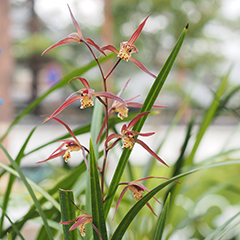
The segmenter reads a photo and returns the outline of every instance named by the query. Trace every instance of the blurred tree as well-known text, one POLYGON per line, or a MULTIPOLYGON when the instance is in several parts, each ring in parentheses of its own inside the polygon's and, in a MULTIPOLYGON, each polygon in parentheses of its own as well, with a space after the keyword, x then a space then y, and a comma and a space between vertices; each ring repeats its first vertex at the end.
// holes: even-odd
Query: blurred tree
POLYGON ((218 22, 219 16, 219 11, 221 7, 221 2, 217 0, 159 0, 134 0, 130 1, 124 0, 113 1, 114 29, 114 39, 116 44, 123 40, 127 40, 140 21, 150 12, 153 12, 145 27, 141 37, 137 41, 136 45, 141 52, 138 57, 142 61, 155 68, 159 69, 166 58, 184 26, 189 22, 190 24, 188 35, 175 65, 179 70, 188 69, 194 76, 198 75, 201 69, 210 70, 210 66, 215 66, 223 59, 221 55, 217 50, 217 46, 219 39, 214 39, 207 35, 205 29, 212 21, 218 22))
MULTIPOLYGON (((9 4, 8 0, 1 0, 0 3, 0 60, 0 98, 3 99, 3 103, 0 109, 1 112, 0 117, 0 135, 5 131, 9 124, 12 120, 13 111, 11 99, 11 86, 12 80, 13 62, 14 64, 12 53, 12 43, 10 33, 10 27, 9 8, 9 4)), ((5 159, 2 155, 2 151, 0 151, 0 161, 5 161, 5 159)))

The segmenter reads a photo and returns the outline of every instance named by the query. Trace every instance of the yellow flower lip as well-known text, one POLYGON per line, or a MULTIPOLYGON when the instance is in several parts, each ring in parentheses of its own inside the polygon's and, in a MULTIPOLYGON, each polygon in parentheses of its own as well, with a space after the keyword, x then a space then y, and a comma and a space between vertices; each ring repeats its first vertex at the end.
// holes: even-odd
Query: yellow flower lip
POLYGON ((133 45, 129 45, 128 43, 122 42, 121 44, 121 48, 117 56, 120 58, 125 59, 123 60, 128 61, 130 58, 132 53, 138 53, 138 52, 137 48, 133 45))

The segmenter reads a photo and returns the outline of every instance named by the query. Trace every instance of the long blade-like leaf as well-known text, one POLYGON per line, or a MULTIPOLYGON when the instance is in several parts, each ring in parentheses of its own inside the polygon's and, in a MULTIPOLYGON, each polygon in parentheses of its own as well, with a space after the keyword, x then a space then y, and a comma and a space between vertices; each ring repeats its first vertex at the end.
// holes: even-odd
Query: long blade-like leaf
MULTIPOLYGON (((15 176, 11 174, 8 183, 7 188, 4 195, 3 206, 3 211, 6 211, 9 199, 9 198, 11 191, 15 178, 15 176)), ((32 135, 36 129, 36 126, 30 133, 22 147, 19 152, 15 160, 18 165, 20 165, 20 163, 24 155, 24 152, 29 141, 32 135)), ((4 216, 2 215, 0 222, 0 232, 2 232, 2 228, 4 220, 4 216)))
MULTIPOLYGON (((229 224, 237 217, 240 215, 240 212, 239 212, 236 214, 228 220, 214 231, 206 238, 204 239, 207 240, 211 240, 216 239, 215 237, 229 224)), ((220 239, 219 237, 218 239, 220 239)))
MULTIPOLYGON (((169 56, 157 77, 152 86, 147 96, 141 109, 141 112, 150 111, 160 92, 170 71, 176 58, 181 47, 187 31, 188 25, 187 25, 182 32, 178 40, 169 56)), ((110 185, 109 187, 108 194, 105 201, 104 205, 105 217, 106 218, 109 212, 113 199, 115 193, 120 180, 128 161, 131 152, 132 151, 128 149, 124 149, 121 156, 110 185)), ((140 132, 147 117, 147 115, 145 115, 137 122, 133 128, 134 131, 140 132)))
POLYGON ((118 240, 122 239, 123 236, 131 223, 138 213, 153 196, 165 187, 172 183, 180 178, 181 178, 194 173, 201 170, 224 166, 229 165, 236 164, 240 164, 240 160, 235 160, 237 161, 228 161, 215 164, 207 166, 205 166, 195 169, 189 171, 178 175, 170 179, 159 185, 149 192, 143 197, 130 209, 116 229, 111 239, 114 240, 118 240))
MULTIPOLYGON (((70 200, 71 199, 74 203, 74 198, 73 193, 72 191, 59 189, 59 195, 61 210, 61 216, 62 222, 74 220, 76 216, 75 213, 76 209, 75 207, 70 200)), ((75 229, 71 231, 69 231, 71 225, 62 225, 63 229, 64 236, 64 240, 78 240, 78 234, 77 229, 75 229)))
POLYGON ((226 89, 226 87, 228 83, 228 79, 230 72, 230 70, 222 79, 214 98, 211 104, 203 117, 203 119, 197 134, 196 140, 193 147, 189 157, 188 159, 188 163, 191 164, 192 164, 195 154, 202 139, 205 132, 215 116, 216 113, 220 104, 220 99, 224 93, 226 89))
MULTIPOLYGON (((0 206, 2 209, 2 215, 7 217, 7 218, 11 224, 14 230, 19 237, 23 240, 24 240, 24 238, 17 227, 12 221, 11 219, 5 211, 4 208, 3 208, 0 206)), ((8 235, 8 239, 12 239, 9 234, 8 235)))
POLYGON ((28 191, 31 196, 31 197, 35 204, 44 223, 45 228, 47 233, 50 240, 52 240, 54 239, 48 224, 47 221, 47 219, 42 209, 40 204, 35 195, 35 194, 30 185, 26 179, 19 166, 18 165, 12 158, 2 144, 0 142, 0 147, 3 151, 11 163, 12 165, 18 173, 20 177, 28 191))
MULTIPOLYGON (((59 181, 49 190, 48 189, 48 194, 52 196, 55 196, 58 191, 59 188, 67 189, 71 189, 74 184, 75 184, 76 178, 80 177, 82 174, 82 173, 86 172, 86 166, 84 162, 84 160, 80 165, 75 168, 74 169, 74 170, 69 172, 69 174, 59 181)), ((25 215, 22 220, 15 222, 19 230, 23 227, 26 222, 33 218, 37 217, 36 214, 36 206, 37 205, 33 204, 25 215)), ((0 236, 1 237, 5 236, 7 233, 11 231, 11 227, 10 227, 6 229, 0 236)), ((46 198, 45 197, 41 197, 39 200, 40 205, 41 204, 43 204, 46 202, 46 198)), ((12 236, 13 238, 14 240, 14 236, 12 236)), ((56 196, 54 199, 57 198, 56 196)))
POLYGON ((158 219, 155 229, 154 237, 153 240, 161 240, 162 238, 163 233, 167 217, 169 207, 170 197, 171 196, 170 191, 167 198, 167 200, 165 202, 163 209, 158 219))
MULTIPOLYGON (((27 178, 25 178, 27 182, 28 182, 31 187, 32 187, 44 196, 48 201, 52 203, 55 208, 59 211, 60 211, 60 207, 58 203, 49 193, 44 190, 37 184, 31 180, 27 178)), ((22 178, 21 177, 21 176, 18 171, 16 171, 8 166, 2 163, 0 163, 0 167, 4 169, 16 177, 22 178)))
MULTIPOLYGON (((90 138, 90 177, 91 193, 92 213, 92 217, 93 223, 99 231, 103 240, 107 240, 107 235, 105 221, 103 207, 103 202, 100 188, 98 171, 96 163, 96 161, 93 144, 92 145, 92 141, 90 138)), ((94 231, 94 239, 99 239, 99 238, 98 234, 94 231)))

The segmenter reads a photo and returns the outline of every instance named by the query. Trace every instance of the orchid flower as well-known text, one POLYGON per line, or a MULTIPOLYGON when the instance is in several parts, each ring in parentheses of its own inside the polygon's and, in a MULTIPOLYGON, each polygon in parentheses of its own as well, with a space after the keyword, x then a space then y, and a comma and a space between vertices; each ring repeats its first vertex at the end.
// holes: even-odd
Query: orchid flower
MULTIPOLYGON (((63 142, 47 159, 40 161, 36 162, 38 163, 42 163, 58 157, 62 155, 65 160, 66 163, 71 157, 71 154, 69 154, 73 151, 77 151, 81 150, 83 155, 84 160, 88 171, 89 171, 89 169, 86 157, 85 151, 85 149, 88 153, 89 151, 86 147, 82 146, 72 131, 69 126, 58 118, 54 117, 51 118, 65 126, 68 131, 74 139, 75 140, 58 140, 62 142, 63 142), (60 150, 64 147, 66 147, 66 149, 60 150)), ((43 116, 46 117, 50 117, 48 116, 43 116)))
POLYGON ((128 62, 129 61, 130 61, 137 65, 140 69, 154 78, 156 78, 156 76, 148 70, 147 69, 140 61, 136 59, 131 56, 132 53, 138 53, 138 49, 133 45, 134 43, 137 39, 142 31, 143 28, 146 22, 150 15, 150 13, 145 19, 139 26, 127 42, 122 42, 120 46, 120 51, 117 50, 114 46, 110 45, 109 45, 102 47, 102 49, 103 51, 108 50, 113 52, 116 53, 119 58, 123 59, 128 62))
POLYGON ((69 6, 68 4, 68 6, 70 13, 72 21, 77 31, 77 32, 72 33, 65 38, 59 41, 51 46, 45 50, 42 54, 43 55, 50 50, 61 45, 62 45, 73 42, 81 43, 85 43, 89 48, 89 44, 96 48, 99 51, 106 56, 106 55, 102 49, 96 44, 95 44, 93 40, 89 38, 84 38, 79 25, 75 19, 73 15, 69 6))
POLYGON ((148 133, 141 133, 131 130, 132 128, 140 118, 151 112, 144 112, 139 114, 134 118, 131 121, 128 125, 124 124, 122 127, 121 132, 121 134, 118 134, 114 133, 108 136, 105 143, 106 150, 108 150, 115 146, 117 142, 121 139, 123 139, 123 144, 122 148, 125 148, 132 149, 135 142, 139 144, 144 148, 155 158, 160 162, 167 166, 169 166, 152 150, 142 141, 134 137, 134 136, 138 135, 143 136, 150 136, 156 133, 152 132, 148 133), (115 138, 117 138, 108 148, 107 146, 108 142, 115 138))
POLYGON ((78 209, 84 214, 78 216, 74 219, 70 221, 59 222, 61 223, 59 224, 67 225, 72 223, 75 222, 70 228, 69 231, 72 231, 78 227, 80 231, 82 237, 86 236, 85 227, 86 224, 90 222, 93 228, 96 232, 101 240, 102 240, 100 233, 96 227, 92 222, 92 216, 89 215, 79 208, 76 205, 68 195, 66 195, 70 200, 76 207, 78 209))
MULTIPOLYGON (((128 117, 128 113, 129 109, 128 107, 141 108, 143 104, 137 102, 133 102, 131 101, 138 97, 141 95, 137 95, 137 96, 127 99, 123 100, 125 104, 124 104, 121 102, 115 100, 112 105, 109 109, 108 112, 108 116, 110 116, 113 112, 117 112, 118 113, 118 117, 123 120, 124 118, 128 117)), ((105 126, 107 122, 107 118, 105 115, 105 117, 98 136, 97 143, 99 142, 101 136, 105 126)), ((131 79, 129 79, 122 88, 117 95, 119 97, 126 88, 130 80, 131 79)), ((165 108, 165 106, 155 105, 153 105, 152 108, 165 108)))
MULTIPOLYGON (((168 179, 170 178, 160 177, 148 177, 144 178, 132 181, 133 182, 123 182, 118 184, 121 185, 127 185, 122 191, 118 200, 116 204, 116 205, 113 217, 114 218, 116 212, 122 198, 128 189, 133 192, 133 196, 136 201, 137 201, 144 196, 143 195, 144 190, 148 192, 150 191, 142 184, 136 182, 138 182, 143 181, 149 179, 155 178, 162 179, 168 179)), ((153 210, 149 203, 146 203, 146 204, 153 213, 156 217, 157 216, 155 212, 153 210)), ((161 204, 155 197, 153 197, 157 202, 161 204)))
POLYGON ((84 78, 78 77, 72 78, 69 82, 73 80, 73 79, 77 79, 80 80, 85 87, 85 89, 81 89, 71 94, 59 108, 43 123, 45 123, 55 116, 57 115, 64 109, 72 103, 77 100, 80 100, 81 105, 80 109, 85 109, 83 108, 89 107, 94 105, 92 97, 93 96, 99 97, 98 98, 101 102, 102 100, 100 97, 104 97, 112 99, 120 102, 125 105, 125 102, 119 97, 109 92, 101 92, 95 93, 95 90, 90 88, 88 81, 84 78))

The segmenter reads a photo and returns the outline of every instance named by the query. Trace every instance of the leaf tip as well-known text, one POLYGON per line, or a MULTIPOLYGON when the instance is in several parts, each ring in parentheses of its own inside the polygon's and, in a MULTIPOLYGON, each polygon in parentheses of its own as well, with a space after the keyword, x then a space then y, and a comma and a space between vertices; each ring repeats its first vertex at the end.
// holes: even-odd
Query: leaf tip
POLYGON ((186 29, 188 29, 189 25, 189 22, 188 22, 185 28, 186 29))

